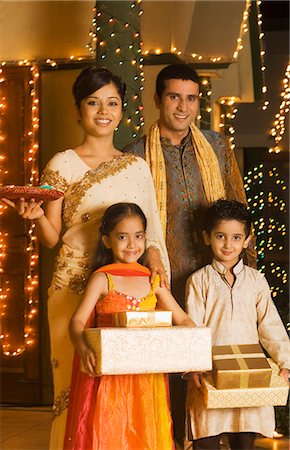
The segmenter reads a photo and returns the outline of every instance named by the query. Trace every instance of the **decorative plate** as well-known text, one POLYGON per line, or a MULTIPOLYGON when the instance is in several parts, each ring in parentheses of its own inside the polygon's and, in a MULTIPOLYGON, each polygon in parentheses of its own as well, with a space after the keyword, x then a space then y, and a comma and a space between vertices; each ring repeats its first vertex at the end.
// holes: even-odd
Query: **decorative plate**
POLYGON ((27 200, 31 199, 35 199, 35 201, 50 201, 55 200, 59 198, 64 195, 61 191, 55 189, 50 186, 42 186, 38 187, 34 186, 25 186, 8 185, 4 186, 0 186, 0 198, 5 198, 13 200, 16 199, 24 198, 27 200))

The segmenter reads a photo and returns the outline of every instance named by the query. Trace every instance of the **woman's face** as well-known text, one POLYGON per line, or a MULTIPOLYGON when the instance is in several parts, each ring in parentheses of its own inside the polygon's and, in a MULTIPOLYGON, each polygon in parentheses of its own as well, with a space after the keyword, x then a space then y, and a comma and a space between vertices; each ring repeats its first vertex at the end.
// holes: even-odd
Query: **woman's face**
POLYGON ((110 135, 113 135, 115 129, 119 124, 122 117, 122 101, 116 87, 113 83, 110 83, 97 90, 80 102, 79 114, 80 122, 86 134, 98 137, 110 135))

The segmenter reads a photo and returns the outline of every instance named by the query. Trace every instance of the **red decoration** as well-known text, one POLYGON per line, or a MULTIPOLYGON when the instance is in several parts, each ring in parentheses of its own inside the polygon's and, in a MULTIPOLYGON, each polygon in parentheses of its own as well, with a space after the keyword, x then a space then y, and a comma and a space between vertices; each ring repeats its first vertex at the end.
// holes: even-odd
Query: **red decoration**
POLYGON ((50 201, 55 200, 59 198, 64 195, 63 192, 50 188, 41 187, 23 186, 7 185, 9 186, 4 186, 0 187, 0 198, 17 199, 24 198, 27 200, 31 199, 35 199, 36 202, 41 200, 46 201, 50 201))

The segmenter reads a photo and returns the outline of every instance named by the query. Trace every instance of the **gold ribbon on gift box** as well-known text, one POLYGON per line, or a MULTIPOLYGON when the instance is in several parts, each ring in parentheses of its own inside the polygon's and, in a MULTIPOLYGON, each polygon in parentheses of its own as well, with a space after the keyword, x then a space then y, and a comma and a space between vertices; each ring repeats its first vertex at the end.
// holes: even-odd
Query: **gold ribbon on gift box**
POLYGON ((246 345, 233 345, 217 346, 213 347, 213 356, 216 384, 218 388, 238 388, 259 387, 264 387, 269 386, 271 374, 271 369, 264 354, 260 345, 258 344, 250 344, 246 345))
MULTIPOLYGON (((274 406, 283 406, 287 404, 288 394, 289 389, 287 384, 283 378, 279 376, 279 368, 270 358, 268 361, 272 370, 270 383, 269 387, 262 388, 230 389, 216 389, 212 378, 212 374, 208 373, 205 376, 202 381, 202 395, 207 408, 210 409, 233 408, 256 407, 273 405, 274 406)), ((189 387, 189 394, 188 403, 194 405, 196 394, 191 384, 189 387)))
POLYGON ((114 319, 114 325, 118 327, 126 327, 130 328, 137 327, 167 327, 172 326, 172 311, 160 311, 129 311, 119 312, 115 314, 114 319))

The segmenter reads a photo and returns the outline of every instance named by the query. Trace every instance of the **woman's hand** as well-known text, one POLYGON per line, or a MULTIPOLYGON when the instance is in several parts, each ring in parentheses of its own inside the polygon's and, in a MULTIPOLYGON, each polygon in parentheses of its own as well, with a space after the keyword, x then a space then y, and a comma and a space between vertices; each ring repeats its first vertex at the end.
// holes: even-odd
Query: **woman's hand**
POLYGON ((95 367, 96 363, 95 356, 91 349, 87 347, 81 352, 81 357, 85 371, 85 372, 91 376, 96 376, 95 371, 95 367))
POLYGON ((162 287, 166 286, 169 290, 170 287, 167 275, 159 252, 157 248, 151 246, 146 249, 145 258, 145 264, 149 269, 151 272, 151 276, 150 280, 152 284, 157 274, 159 274, 160 278, 160 286, 162 287))
POLYGON ((35 220, 41 218, 44 214, 44 210, 40 207, 43 203, 43 201, 36 202, 34 199, 27 201, 26 202, 24 198, 20 198, 20 200, 16 203, 15 203, 10 200, 6 198, 2 198, 1 200, 9 206, 16 210, 16 211, 22 218, 26 219, 35 220))

